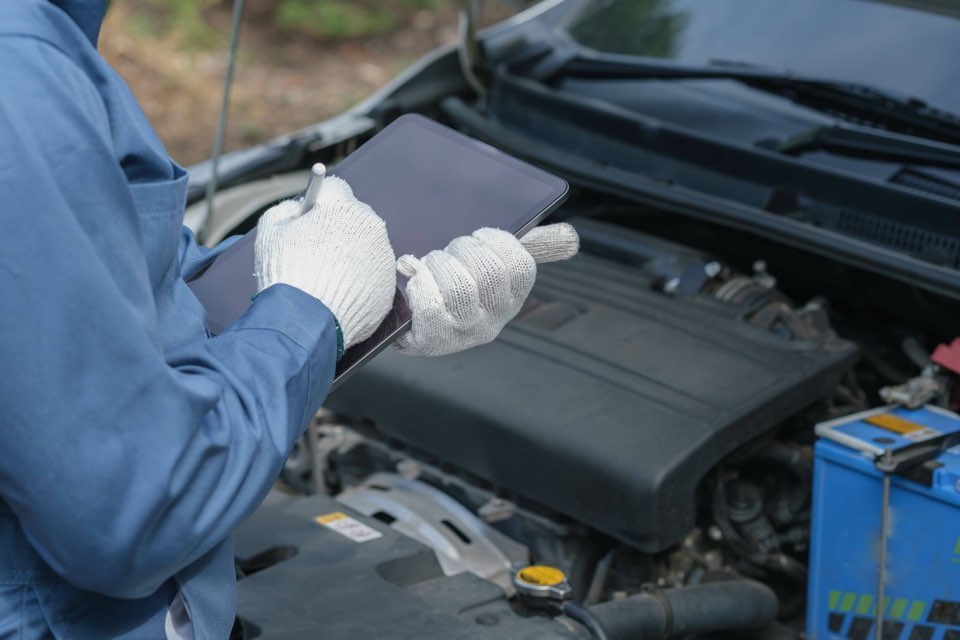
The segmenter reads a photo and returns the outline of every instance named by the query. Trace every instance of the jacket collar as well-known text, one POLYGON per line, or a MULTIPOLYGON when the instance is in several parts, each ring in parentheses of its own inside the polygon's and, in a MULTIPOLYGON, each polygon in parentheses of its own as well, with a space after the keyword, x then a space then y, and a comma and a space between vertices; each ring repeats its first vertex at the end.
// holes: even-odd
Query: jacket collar
POLYGON ((50 0, 50 2, 64 11, 86 35, 94 46, 96 46, 102 22, 104 18, 109 0, 50 0))

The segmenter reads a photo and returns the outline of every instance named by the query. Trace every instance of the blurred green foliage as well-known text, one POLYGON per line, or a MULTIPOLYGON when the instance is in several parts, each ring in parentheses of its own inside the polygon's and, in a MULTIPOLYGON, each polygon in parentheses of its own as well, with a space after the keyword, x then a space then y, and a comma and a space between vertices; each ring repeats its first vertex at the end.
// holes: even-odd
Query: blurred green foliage
POLYGON ((130 15, 130 25, 140 33, 158 35, 174 34, 182 45, 198 48, 212 48, 224 46, 227 40, 227 35, 211 27, 204 16, 204 10, 216 6, 219 0, 141 0, 127 3, 133 10, 130 15))
POLYGON ((314 36, 349 37, 388 32, 397 27, 397 16, 391 11, 378 7, 365 7, 348 1, 334 0, 283 0, 277 8, 276 17, 277 24, 284 28, 309 34, 314 36))
MULTIPOLYGON (((458 0, 260 0, 255 8, 257 16, 270 16, 275 27, 286 33, 297 33, 320 38, 348 38, 381 35, 403 26, 418 12, 456 4, 458 0)), ((226 35, 211 27, 204 14, 209 10, 216 8, 230 8, 233 0, 132 0, 126 4, 135 10, 131 13, 132 26, 143 33, 174 34, 185 45, 200 48, 218 47, 224 44, 226 35)))
POLYGON ((277 25, 283 28, 318 37, 341 38, 366 36, 383 34, 398 28, 413 11, 436 8, 445 0, 401 0, 370 2, 359 2, 355 0, 280 0, 275 13, 277 25))
POLYGON ((592 11, 585 12, 569 31, 575 39, 582 44, 600 51, 655 57, 671 57, 676 51, 678 43, 688 22, 687 14, 673 6, 672 0, 607 0, 593 4, 592 11))

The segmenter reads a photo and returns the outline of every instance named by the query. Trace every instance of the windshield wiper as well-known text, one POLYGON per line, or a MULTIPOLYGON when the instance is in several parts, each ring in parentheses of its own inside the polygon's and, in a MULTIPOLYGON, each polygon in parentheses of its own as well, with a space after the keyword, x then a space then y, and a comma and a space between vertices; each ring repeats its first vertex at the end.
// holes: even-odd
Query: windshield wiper
POLYGON ((794 155, 821 150, 843 155, 900 163, 953 168, 960 168, 960 146, 945 144, 931 140, 893 133, 881 130, 844 126, 820 126, 803 132, 788 139, 775 148, 782 153, 794 155))
POLYGON ((960 116, 931 107, 919 99, 868 85, 773 70, 748 64, 717 61, 710 65, 700 66, 681 65, 652 59, 623 55, 579 52, 573 55, 554 57, 547 64, 536 65, 541 79, 548 82, 562 78, 606 79, 724 79, 735 80, 764 91, 778 94, 797 103, 861 124, 901 134, 960 144, 960 116))

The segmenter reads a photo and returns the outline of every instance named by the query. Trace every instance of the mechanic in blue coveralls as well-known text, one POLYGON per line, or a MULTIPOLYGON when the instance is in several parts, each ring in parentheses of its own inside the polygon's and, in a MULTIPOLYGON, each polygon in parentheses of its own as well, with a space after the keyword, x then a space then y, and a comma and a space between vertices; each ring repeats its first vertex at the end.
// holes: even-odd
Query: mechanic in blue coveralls
POLYGON ((260 293, 246 314, 220 336, 207 338, 203 309, 183 282, 226 246, 203 250, 182 226, 186 188, 185 172, 170 160, 126 86, 95 50, 106 0, 2 0, 0 8, 0 300, 0 638, 225 638, 233 625, 237 595, 230 532, 267 494, 295 440, 320 406, 331 383, 339 350, 368 337, 391 307, 396 269, 408 276, 414 328, 398 343, 402 352, 439 356, 490 341, 518 310, 533 284, 537 260, 564 259, 577 251, 576 234, 566 224, 541 227, 519 242, 505 232, 485 228, 421 259, 394 256, 382 221, 341 180, 327 179, 315 207, 303 215, 292 201, 271 209, 260 222, 256 253, 260 293))

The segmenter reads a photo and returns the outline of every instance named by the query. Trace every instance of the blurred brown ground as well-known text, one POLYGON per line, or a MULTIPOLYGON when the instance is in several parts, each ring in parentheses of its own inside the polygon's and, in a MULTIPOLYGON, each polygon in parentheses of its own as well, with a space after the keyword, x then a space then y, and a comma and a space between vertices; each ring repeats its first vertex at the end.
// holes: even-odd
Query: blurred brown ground
MULTIPOLYGON (((455 3, 443 3, 435 8, 410 12, 398 29, 378 36, 322 39, 278 29, 254 0, 248 2, 236 71, 226 146, 227 150, 249 146, 328 118, 369 95, 422 55, 441 44, 457 40, 457 12, 455 3)), ((128 82, 173 158, 185 166, 208 158, 212 149, 226 65, 231 12, 229 1, 204 8, 204 28, 216 36, 216 43, 193 46, 181 33, 150 27, 156 16, 148 0, 122 0, 113 3, 101 34, 100 51, 128 82)), ((514 10, 491 2, 485 13, 485 22, 503 19, 514 10)))

